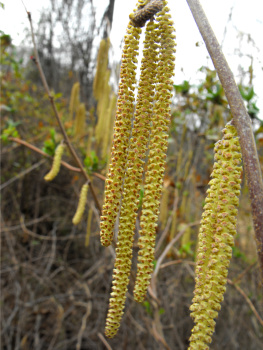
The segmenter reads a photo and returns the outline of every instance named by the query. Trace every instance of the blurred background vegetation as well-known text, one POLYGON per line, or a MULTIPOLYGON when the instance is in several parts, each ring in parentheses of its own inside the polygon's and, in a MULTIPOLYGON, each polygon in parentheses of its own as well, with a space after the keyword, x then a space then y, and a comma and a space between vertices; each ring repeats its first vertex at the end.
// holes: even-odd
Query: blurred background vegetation
MULTIPOLYGON (((48 99, 44 92, 34 60, 32 48, 14 47, 10 34, 1 32, 1 257, 1 349, 11 350, 44 349, 187 349, 192 323, 189 312, 194 286, 194 266, 198 229, 208 182, 213 165, 213 148, 216 141, 222 137, 221 131, 231 115, 223 90, 215 72, 207 67, 200 67, 204 80, 194 86, 189 80, 174 86, 168 153, 157 236, 156 262, 161 264, 152 288, 156 288, 157 299, 150 293, 143 304, 138 304, 132 300, 135 267, 134 263, 124 317, 118 336, 107 343, 103 335, 111 283, 111 277, 114 260, 114 249, 101 247, 99 239, 99 214, 89 193, 85 215, 77 227, 71 223, 76 209, 79 193, 84 181, 80 173, 62 166, 58 177, 48 184, 43 178, 50 168, 51 160, 41 155, 41 151, 51 156, 62 139, 48 99), (182 231, 183 235, 169 251, 164 253, 168 243, 182 231)), ((62 121, 70 138, 90 176, 100 202, 103 203, 104 182, 109 161, 116 100, 118 64, 110 65, 108 59, 111 46, 108 38, 113 16, 114 0, 110 1, 99 24, 91 1, 63 1, 51 7, 50 13, 42 13, 36 34, 38 38, 40 59, 62 121), (63 29, 60 52, 54 50, 53 21, 59 22, 63 29), (83 10, 88 6, 89 29, 83 30, 83 10), (68 28, 69 19, 77 25, 68 28), (94 45, 94 40, 101 42, 99 46, 94 45)), ((229 283, 218 321, 211 349, 261 349, 263 342, 263 296, 259 280, 256 247, 247 188, 244 176, 243 181, 236 239, 229 275, 229 283)), ((239 87, 253 124, 260 161, 263 168, 263 123, 259 118, 259 111, 253 85, 253 60, 251 66, 243 68, 239 87), (247 86, 241 83, 248 80, 247 86)), ((67 152, 62 159, 73 166, 76 166, 67 152)), ((136 229, 134 251, 136 259, 138 233, 136 229)))

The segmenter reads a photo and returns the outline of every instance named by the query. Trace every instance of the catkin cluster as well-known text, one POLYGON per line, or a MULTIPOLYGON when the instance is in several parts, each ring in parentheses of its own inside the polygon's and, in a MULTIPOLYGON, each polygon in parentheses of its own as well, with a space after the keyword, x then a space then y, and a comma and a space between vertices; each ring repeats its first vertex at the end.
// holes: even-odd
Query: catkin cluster
POLYGON ((117 215, 120 209, 118 239, 113 277, 113 284, 106 324, 105 335, 111 338, 115 335, 119 327, 124 307, 131 266, 133 238, 138 208, 140 190, 143 184, 143 174, 146 163, 147 169, 145 176, 145 196, 143 200, 139 246, 140 247, 138 268, 134 296, 137 301, 142 301, 145 296, 153 266, 156 224, 157 220, 162 186, 170 116, 170 105, 172 85, 171 78, 173 74, 175 45, 174 40, 173 27, 166 1, 139 1, 138 7, 139 11, 135 11, 129 24, 123 51, 114 138, 108 176, 106 181, 105 198, 101 220, 101 243, 107 247, 112 241, 117 215), (136 21, 142 20, 142 15, 145 22, 150 19, 146 27, 142 63, 137 98, 135 107, 134 91, 136 66, 136 58, 141 30, 136 21), (151 13, 150 17, 144 16, 144 9, 151 13), (152 17, 157 14, 155 22, 152 17), (155 5, 154 10, 149 5, 155 5))
POLYGON ((126 166, 126 171, 123 188, 123 195, 119 223, 118 243, 117 243, 115 267, 113 277, 113 284, 106 326, 106 334, 110 337, 115 334, 119 326, 120 319, 122 315, 129 278, 131 264, 133 236, 139 200, 139 194, 141 183, 144 162, 146 155, 148 138, 150 134, 153 94, 155 83, 155 76, 154 72, 156 68, 157 53, 155 41, 156 42, 155 23, 149 21, 146 33, 144 55, 142 62, 141 71, 135 115, 126 166))
POLYGON ((189 350, 199 350, 209 349, 208 345, 212 341, 211 336, 214 332, 215 324, 214 320, 218 315, 225 290, 225 285, 227 280, 228 268, 232 254, 232 247, 234 244, 234 236, 236 232, 236 223, 237 209, 239 201, 238 197, 240 192, 241 174, 241 159, 240 146, 234 125, 228 124, 223 131, 224 135, 222 140, 218 141, 215 146, 215 159, 214 168, 212 174, 212 179, 209 183, 210 188, 208 189, 199 234, 199 244, 196 265, 196 269, 195 288, 193 302, 190 308, 195 323, 190 340, 189 350))
POLYGON ((136 79, 136 67, 139 45, 139 41, 141 30, 140 28, 136 28, 129 24, 127 29, 127 33, 124 38, 124 44, 120 74, 119 93, 118 98, 113 141, 111 155, 111 160, 105 186, 105 201, 102 212, 100 230, 101 244, 108 247, 112 242, 114 227, 120 204, 122 184, 124 178, 126 166, 126 157, 128 149, 130 133, 131 133, 134 104, 135 99, 134 94, 136 79))

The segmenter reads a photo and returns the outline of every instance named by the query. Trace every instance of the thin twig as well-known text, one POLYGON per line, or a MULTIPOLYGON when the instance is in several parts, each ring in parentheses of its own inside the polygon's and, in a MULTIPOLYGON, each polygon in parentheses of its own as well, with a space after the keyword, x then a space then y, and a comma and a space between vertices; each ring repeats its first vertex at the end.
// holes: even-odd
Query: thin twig
POLYGON ((246 176, 249 190, 256 240, 258 255, 261 267, 262 285, 263 283, 263 182, 253 133, 251 120, 247 112, 232 73, 225 58, 201 5, 199 0, 187 0, 188 4, 198 28, 202 36, 221 82, 233 116, 233 120, 239 137, 246 176))
POLYGON ((21 229, 22 227, 23 232, 31 236, 40 240, 49 241, 67 241, 71 239, 79 239, 85 237, 85 234, 75 235, 70 234, 70 235, 62 237, 51 237, 38 234, 35 233, 27 228, 25 225, 23 216, 22 215, 20 219, 21 225, 21 229))
POLYGON ((180 239, 185 232, 188 227, 192 227, 193 226, 201 224, 199 223, 201 222, 197 221, 190 224, 186 225, 185 226, 169 243, 164 250, 158 259, 152 276, 151 283, 149 287, 149 292, 153 298, 157 301, 156 286, 156 279, 162 263, 164 259, 170 250, 173 245, 180 239))
POLYGON ((258 261, 255 261, 254 263, 249 266, 236 277, 234 278, 233 283, 235 283, 235 284, 241 281, 241 280, 244 276, 247 273, 258 264, 258 261))
POLYGON ((86 307, 86 312, 82 318, 81 328, 80 329, 78 333, 76 348, 76 350, 80 350, 81 348, 82 339, 84 331, 85 331, 88 317, 91 315, 92 309, 92 303, 90 299, 91 297, 91 293, 89 288, 87 284, 85 283, 78 283, 78 285, 84 289, 86 293, 88 300, 89 300, 86 307))
MULTIPOLYGON (((15 142, 24 146, 40 154, 45 157, 50 158, 48 159, 53 159, 53 157, 35 146, 25 141, 18 138, 13 137, 9 137, 9 140, 15 142)), ((61 165, 62 165, 72 171, 77 172, 81 172, 80 168, 74 167, 64 161, 61 161, 61 165)))
POLYGON ((101 214, 101 207, 89 177, 83 166, 83 165, 76 152, 71 142, 70 141, 68 136, 61 121, 55 104, 54 99, 49 89, 40 61, 37 49, 35 38, 32 21, 31 13, 27 11, 27 13, 30 25, 32 39, 34 50, 34 61, 39 71, 42 82, 49 99, 55 116, 57 121, 65 143, 67 146, 72 156, 76 162, 79 167, 89 186, 92 195, 98 209, 101 214))
POLYGON ((43 275, 44 276, 48 275, 53 264, 56 256, 56 242, 57 242, 56 238, 56 234, 57 228, 55 223, 53 228, 51 232, 53 240, 52 241, 52 245, 51 250, 50 257, 47 264, 45 269, 43 275))
POLYGON ((112 350, 112 348, 101 333, 99 331, 97 334, 99 338, 105 346, 107 349, 108 350, 112 350))
POLYGON ((228 283, 236 288, 239 293, 243 296, 250 308, 261 325, 263 328, 263 320, 258 313, 253 304, 246 294, 245 293, 237 284, 233 282, 229 279, 227 279, 228 283))
MULTIPOLYGON (((37 223, 41 222, 45 220, 52 215, 49 213, 48 213, 46 214, 41 217, 37 219, 31 220, 26 223, 27 226, 31 226, 37 223)), ((5 232, 5 231, 9 232, 10 231, 14 231, 21 228, 21 227, 20 223, 19 225, 10 226, 6 227, 1 227, 1 232, 5 232)))
MULTIPOLYGON (((18 138, 13 137, 9 137, 9 140, 15 142, 24 146, 46 157, 50 159, 53 159, 53 157, 48 154, 44 152, 40 149, 33 145, 25 141, 18 138)), ((61 165, 72 171, 80 173, 81 171, 81 169, 73 166, 62 160, 61 163, 61 165)), ((95 176, 98 178, 99 178, 104 181, 106 180, 106 177, 98 173, 94 172, 91 174, 95 176)))
POLYGON ((17 180, 22 177, 39 167, 47 161, 44 159, 43 159, 38 162, 34 164, 30 167, 26 169, 18 174, 1 185, 0 186, 0 191, 2 190, 9 185, 17 180))

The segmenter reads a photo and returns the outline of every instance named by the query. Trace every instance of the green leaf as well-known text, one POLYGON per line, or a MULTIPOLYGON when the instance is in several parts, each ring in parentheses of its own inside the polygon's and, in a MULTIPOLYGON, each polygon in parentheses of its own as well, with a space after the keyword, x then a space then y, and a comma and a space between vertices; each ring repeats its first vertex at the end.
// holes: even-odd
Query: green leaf
POLYGON ((146 302, 143 302, 143 306, 145 307, 146 311, 149 315, 152 315, 152 312, 150 303, 148 301, 144 301, 146 302))
POLYGON ((189 91, 191 87, 191 86, 188 81, 184 80, 182 84, 178 85, 173 85, 176 92, 178 93, 187 94, 189 91))
POLYGON ((159 315, 161 315, 165 313, 165 309, 164 308, 160 308, 159 311, 159 315))
POLYGON ((255 96, 254 89, 253 87, 245 87, 239 86, 239 90, 241 95, 244 100, 248 102, 255 96))

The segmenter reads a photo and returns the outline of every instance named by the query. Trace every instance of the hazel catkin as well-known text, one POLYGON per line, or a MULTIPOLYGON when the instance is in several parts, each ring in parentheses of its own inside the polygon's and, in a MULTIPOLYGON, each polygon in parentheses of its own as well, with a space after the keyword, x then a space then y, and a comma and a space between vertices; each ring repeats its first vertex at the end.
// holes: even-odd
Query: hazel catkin
POLYGON ((52 181, 58 174, 60 169, 62 156, 65 148, 65 145, 62 143, 58 145, 55 151, 55 154, 53 160, 52 166, 49 172, 45 175, 44 179, 47 181, 52 181))

